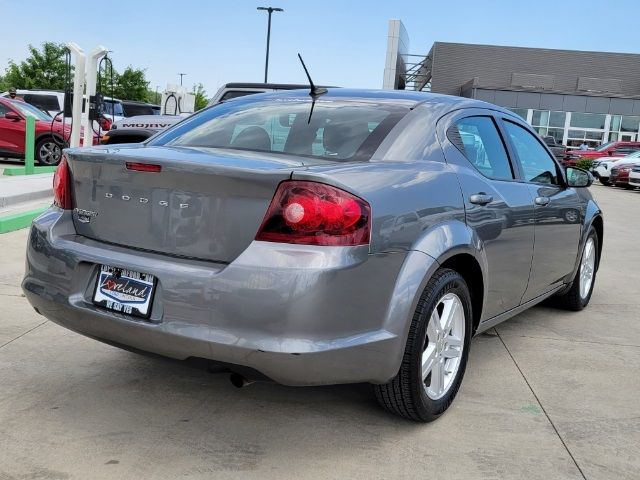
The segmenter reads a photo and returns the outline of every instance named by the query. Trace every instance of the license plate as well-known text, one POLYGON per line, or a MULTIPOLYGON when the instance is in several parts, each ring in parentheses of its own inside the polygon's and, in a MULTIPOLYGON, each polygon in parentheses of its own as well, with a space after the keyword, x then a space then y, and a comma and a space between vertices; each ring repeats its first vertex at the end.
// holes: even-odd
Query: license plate
POLYGON ((149 274, 102 265, 98 276, 93 300, 95 304, 117 312, 148 318, 150 314, 152 300, 155 287, 155 277, 149 274))

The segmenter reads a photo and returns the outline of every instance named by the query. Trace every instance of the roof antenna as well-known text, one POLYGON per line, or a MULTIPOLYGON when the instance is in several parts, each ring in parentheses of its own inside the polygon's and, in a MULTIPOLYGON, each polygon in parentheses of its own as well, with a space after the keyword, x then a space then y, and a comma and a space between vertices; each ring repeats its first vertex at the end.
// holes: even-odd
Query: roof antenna
POLYGON ((328 92, 326 88, 319 87, 316 87, 312 80, 310 75, 304 62, 300 54, 301 53, 298 53, 298 57, 302 65, 309 82, 310 86, 310 95, 313 96, 318 96, 328 92))
POLYGON ((328 92, 326 88, 314 86, 316 85, 313 82, 306 66, 299 52, 298 57, 302 65, 309 82, 310 86, 310 92, 309 94, 312 98, 312 103, 310 112, 308 120, 308 125, 310 123, 314 108, 317 97, 328 92))

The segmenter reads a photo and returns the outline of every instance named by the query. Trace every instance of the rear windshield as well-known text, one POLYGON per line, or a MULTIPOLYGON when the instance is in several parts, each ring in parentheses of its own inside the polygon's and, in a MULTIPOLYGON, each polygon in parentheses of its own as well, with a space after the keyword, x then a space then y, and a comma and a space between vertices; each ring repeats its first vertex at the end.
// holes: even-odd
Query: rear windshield
POLYGON ((311 113, 312 102, 310 98, 287 97, 266 100, 234 102, 214 106, 186 120, 149 143, 153 145, 218 148, 269 152, 299 156, 317 157, 335 161, 362 161, 370 158, 395 124, 408 112, 409 108, 387 103, 353 100, 317 99, 311 113))

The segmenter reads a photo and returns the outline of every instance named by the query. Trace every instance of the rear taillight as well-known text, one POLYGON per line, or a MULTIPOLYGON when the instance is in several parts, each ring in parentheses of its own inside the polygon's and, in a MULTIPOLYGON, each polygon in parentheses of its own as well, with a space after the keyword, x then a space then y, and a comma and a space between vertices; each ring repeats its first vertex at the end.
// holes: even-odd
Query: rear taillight
POLYGON ((364 245, 369 243, 371 214, 369 203, 345 191, 329 185, 308 181, 284 181, 278 186, 255 240, 275 242, 313 245, 340 246, 364 245))
POLYGON ((61 161, 56 170, 53 178, 53 182, 54 204, 60 208, 69 210, 73 208, 72 202, 70 173, 66 158, 63 154, 61 161))

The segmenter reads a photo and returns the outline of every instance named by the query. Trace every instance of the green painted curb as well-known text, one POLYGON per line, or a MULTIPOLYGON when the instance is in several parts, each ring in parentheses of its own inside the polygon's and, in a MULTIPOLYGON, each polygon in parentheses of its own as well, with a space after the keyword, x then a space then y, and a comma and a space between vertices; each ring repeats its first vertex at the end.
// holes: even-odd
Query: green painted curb
POLYGON ((5 217, 0 216, 0 234, 18 230, 30 226, 34 218, 35 218, 47 209, 49 207, 42 207, 37 209, 16 214, 4 216, 5 217))
MULTIPOLYGON (((10 176, 27 175, 26 171, 26 167, 11 167, 9 168, 4 168, 3 175, 10 176)), ((33 173, 37 174, 42 173, 54 173, 58 167, 55 166, 39 166, 35 167, 33 173)))

